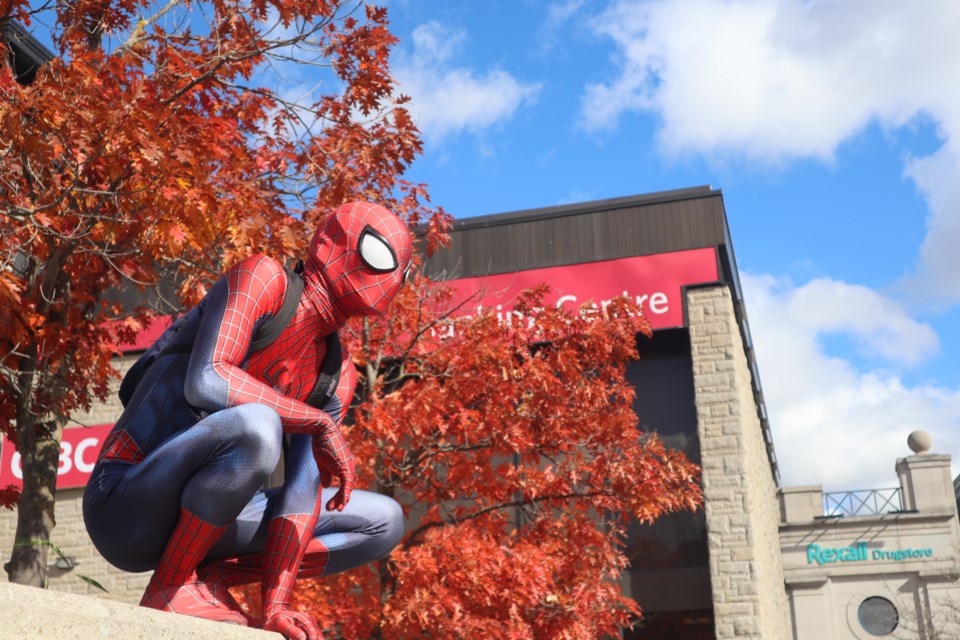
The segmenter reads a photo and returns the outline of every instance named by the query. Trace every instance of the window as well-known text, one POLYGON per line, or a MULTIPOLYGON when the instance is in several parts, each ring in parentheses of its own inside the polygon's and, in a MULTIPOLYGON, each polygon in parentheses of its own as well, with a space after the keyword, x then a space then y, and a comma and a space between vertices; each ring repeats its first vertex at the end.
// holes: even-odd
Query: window
POLYGON ((858 620, 863 629, 874 636, 886 636, 892 634, 899 624, 899 614, 893 603, 883 597, 873 596, 865 599, 858 608, 858 620))

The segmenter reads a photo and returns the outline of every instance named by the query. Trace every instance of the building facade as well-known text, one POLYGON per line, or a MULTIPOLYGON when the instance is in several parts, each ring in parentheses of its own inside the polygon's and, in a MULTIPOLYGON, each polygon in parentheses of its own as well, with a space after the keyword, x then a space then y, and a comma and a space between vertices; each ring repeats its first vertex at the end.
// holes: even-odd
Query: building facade
MULTIPOLYGON (((654 332, 652 338, 637 336, 641 359, 628 365, 627 374, 635 389, 638 429, 657 432, 666 445, 681 450, 701 466, 705 504, 699 512, 671 514, 650 525, 630 525, 626 549, 631 565, 622 578, 622 589, 640 603, 646 617, 634 630, 624 630, 624 639, 865 639, 890 626, 888 603, 898 612, 890 638, 941 638, 930 633, 949 624, 950 606, 936 604, 956 598, 958 525, 948 457, 922 453, 897 463, 901 486, 895 511, 864 516, 824 509, 831 496, 818 488, 782 488, 765 408, 721 192, 705 186, 689 189, 458 220, 453 226, 450 249, 433 256, 425 267, 431 276, 448 278, 462 291, 479 295, 477 306, 494 312, 506 323, 516 319, 511 302, 520 290, 544 282, 553 288, 547 304, 582 306, 626 294, 641 304, 654 332)), ((101 559, 85 534, 80 507, 82 491, 102 441, 122 407, 112 398, 64 432, 53 540, 68 558, 51 567, 51 588, 137 603, 149 576, 119 572, 101 559), (98 591, 79 575, 98 581, 108 592, 98 591)), ((17 481, 19 459, 9 442, 0 449, 0 485, 17 481)), ((0 513, 0 549, 10 550, 15 528, 15 513, 0 513)), ((120 367, 128 366, 139 353, 131 352, 120 367)))
POLYGON ((53 59, 54 55, 19 24, 9 19, 0 19, 0 45, 5 45, 7 60, 17 79, 22 84, 29 84, 33 82, 37 72, 43 64, 53 59))
POLYGON ((921 449, 914 455, 900 459, 895 463, 899 486, 889 489, 824 494, 820 486, 784 488, 778 493, 781 511, 781 554, 783 559, 785 586, 790 604, 792 635, 796 640, 872 640, 879 637, 903 639, 943 640, 960 637, 960 529, 948 455, 931 454, 921 449))
POLYGON ((581 304, 623 294, 640 301, 654 330, 652 339, 639 338, 640 360, 629 364, 627 374, 636 389, 636 409, 642 430, 656 431, 667 445, 681 450, 702 466, 705 503, 702 512, 667 515, 652 526, 631 526, 627 549, 631 564, 622 586, 644 608, 645 620, 625 638, 789 638, 790 626, 779 551, 778 472, 721 192, 705 186, 689 189, 458 220, 454 224, 450 249, 430 259, 429 273, 500 293, 485 297, 482 305, 508 315, 511 296, 524 287, 543 281, 552 286, 555 304, 581 304))

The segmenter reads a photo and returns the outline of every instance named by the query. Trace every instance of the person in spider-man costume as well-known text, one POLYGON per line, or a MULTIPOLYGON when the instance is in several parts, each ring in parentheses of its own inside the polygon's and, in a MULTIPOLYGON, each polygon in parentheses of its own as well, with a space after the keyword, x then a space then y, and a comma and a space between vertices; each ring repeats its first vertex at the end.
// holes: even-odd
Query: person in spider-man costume
POLYGON ((253 623, 230 596, 227 586, 261 581, 264 606, 262 628, 278 631, 291 640, 313 640, 323 638, 312 615, 290 609, 290 596, 295 579, 336 573, 386 556, 403 535, 402 510, 396 502, 379 494, 353 489, 355 461, 339 428, 356 386, 356 372, 344 349, 337 382, 324 407, 307 404, 326 356, 328 339, 353 315, 382 315, 404 282, 411 260, 411 237, 406 225, 386 208, 368 203, 352 203, 336 209, 313 237, 302 276, 304 289, 292 320, 274 342, 257 352, 249 348, 258 327, 281 309, 290 273, 269 257, 252 256, 233 266, 196 308, 167 330, 133 367, 140 372, 118 423, 105 441, 84 496, 84 518, 93 543, 108 561, 127 572, 155 569, 141 601, 142 606, 244 625, 253 623), (281 487, 262 490, 284 452, 284 480, 281 487))

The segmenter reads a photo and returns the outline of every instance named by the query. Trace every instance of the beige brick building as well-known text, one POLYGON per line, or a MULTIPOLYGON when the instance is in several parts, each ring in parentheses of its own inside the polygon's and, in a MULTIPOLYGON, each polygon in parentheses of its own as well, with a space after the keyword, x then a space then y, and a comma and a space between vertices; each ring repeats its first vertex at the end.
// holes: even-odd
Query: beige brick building
POLYGON ((960 638, 960 523, 950 470, 950 456, 930 453, 919 447, 915 454, 895 461, 899 486, 889 489, 823 494, 821 486, 783 488, 778 495, 781 513, 780 540, 786 590, 790 605, 792 637, 798 640, 871 640, 880 637, 902 640, 944 640, 960 638))
POLYGON ((688 291, 688 307, 702 460, 704 497, 710 554, 710 570, 717 638, 789 638, 783 575, 778 546, 779 511, 775 499, 777 488, 769 466, 748 363, 739 331, 730 289, 718 286, 688 291))

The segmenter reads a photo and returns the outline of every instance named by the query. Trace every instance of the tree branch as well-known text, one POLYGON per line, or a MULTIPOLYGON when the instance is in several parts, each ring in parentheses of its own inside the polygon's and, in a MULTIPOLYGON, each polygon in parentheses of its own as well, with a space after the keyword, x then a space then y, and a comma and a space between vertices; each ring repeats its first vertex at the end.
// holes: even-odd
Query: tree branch
POLYGON ((128 38, 117 50, 116 54, 121 55, 134 47, 146 38, 146 29, 162 17, 177 5, 180 4, 181 0, 169 0, 165 6, 160 9, 157 13, 148 18, 141 18, 138 22, 128 38))
POLYGON ((418 538, 431 529, 444 526, 453 525, 476 519, 492 512, 511 508, 522 507, 548 502, 554 502, 573 499, 578 499, 614 495, 610 490, 595 490, 587 492, 573 492, 565 494, 540 496, 535 498, 521 499, 489 506, 461 517, 434 521, 426 523, 412 531, 410 535, 404 543, 404 549, 408 549, 416 544, 418 538))

